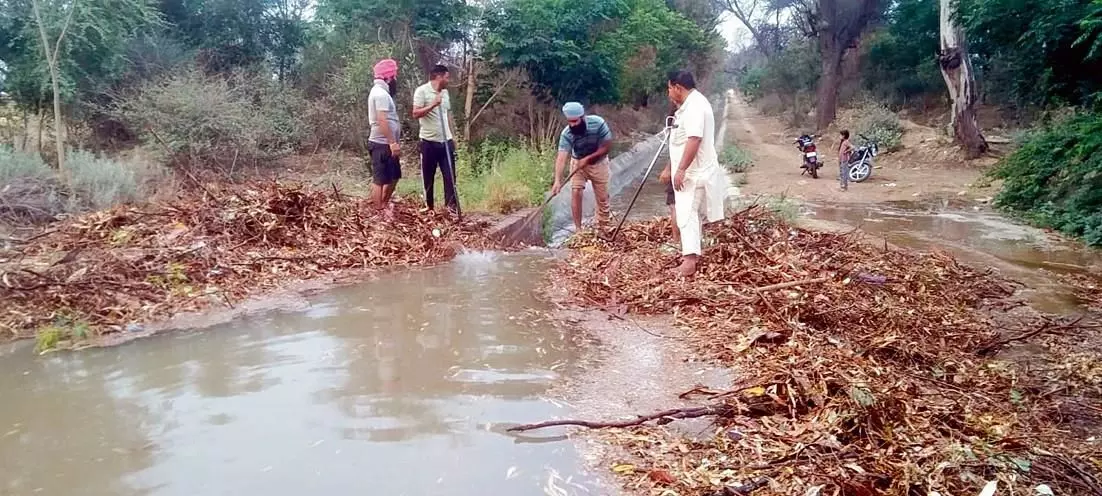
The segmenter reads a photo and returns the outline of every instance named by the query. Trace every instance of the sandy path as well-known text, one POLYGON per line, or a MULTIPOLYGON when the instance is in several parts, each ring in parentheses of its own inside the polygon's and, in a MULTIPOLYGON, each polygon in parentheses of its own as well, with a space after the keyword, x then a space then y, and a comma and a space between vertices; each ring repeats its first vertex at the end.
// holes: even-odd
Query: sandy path
MULTIPOLYGON (((992 196, 990 188, 979 189, 972 186, 980 177, 981 169, 975 166, 949 166, 943 161, 926 159, 924 153, 935 132, 931 129, 908 125, 904 151, 879 155, 873 163, 876 167, 871 178, 860 184, 851 183, 848 192, 840 192, 837 177, 838 162, 834 151, 835 137, 824 138, 819 143, 819 155, 826 162, 817 180, 801 174, 800 155, 793 142, 796 133, 788 131, 776 118, 764 116, 734 93, 728 93, 727 139, 748 151, 755 162, 741 188, 743 195, 751 197, 759 195, 780 195, 808 201, 845 202, 875 202, 913 200, 935 197, 958 197, 979 198, 992 196)), ((951 150, 940 150, 941 155, 953 155, 951 150)))

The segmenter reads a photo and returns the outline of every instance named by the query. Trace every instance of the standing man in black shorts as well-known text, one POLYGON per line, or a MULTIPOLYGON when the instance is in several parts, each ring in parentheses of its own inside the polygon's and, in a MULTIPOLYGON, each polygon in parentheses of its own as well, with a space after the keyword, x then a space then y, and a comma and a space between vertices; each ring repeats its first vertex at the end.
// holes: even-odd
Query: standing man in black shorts
POLYGON ((398 69, 397 63, 392 59, 383 59, 374 66, 374 83, 368 95, 368 118, 370 122, 370 131, 368 143, 373 181, 373 199, 377 210, 385 210, 387 217, 392 218, 394 213, 389 201, 401 176, 399 157, 400 151, 399 141, 401 132, 396 105, 392 96, 395 94, 398 69))
MULTIPOLYGON (((671 164, 668 163, 660 175, 660 181, 666 184, 666 205, 668 206, 672 228, 672 235, 675 243, 680 243, 680 231, 676 219, 675 198, 675 190, 673 185, 671 164)), ((671 102, 671 107, 667 119, 673 117, 677 109, 677 105, 671 102)))

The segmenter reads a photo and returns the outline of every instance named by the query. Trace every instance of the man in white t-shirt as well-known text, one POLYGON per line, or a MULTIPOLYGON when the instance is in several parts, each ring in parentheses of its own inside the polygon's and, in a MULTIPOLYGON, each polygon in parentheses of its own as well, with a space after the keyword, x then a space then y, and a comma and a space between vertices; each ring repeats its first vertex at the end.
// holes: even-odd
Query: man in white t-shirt
POLYGON ((695 273, 702 250, 702 222, 715 222, 723 219, 728 182, 726 173, 719 164, 715 143, 715 127, 713 110, 707 98, 695 89, 695 80, 689 71, 675 71, 668 75, 668 94, 671 101, 679 107, 675 113, 674 127, 670 140, 670 157, 673 176, 675 217, 680 233, 683 262, 674 272, 681 276, 689 276, 695 273))
POLYGON ((449 80, 449 70, 445 65, 435 65, 430 72, 430 81, 418 87, 414 92, 412 113, 419 123, 421 167, 426 205, 430 210, 434 209, 434 186, 437 168, 441 171, 443 179, 445 206, 453 213, 458 212, 458 205, 455 182, 455 144, 452 132, 450 97, 447 88, 449 80))

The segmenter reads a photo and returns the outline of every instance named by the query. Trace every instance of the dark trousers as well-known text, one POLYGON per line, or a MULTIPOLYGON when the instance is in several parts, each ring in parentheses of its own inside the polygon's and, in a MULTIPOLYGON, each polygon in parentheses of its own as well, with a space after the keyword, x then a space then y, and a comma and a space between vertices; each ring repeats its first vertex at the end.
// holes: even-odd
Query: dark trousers
POLYGON ((457 210, 457 199, 454 170, 455 158, 455 146, 453 140, 449 140, 445 148, 445 143, 426 140, 420 140, 421 168, 426 204, 430 209, 434 208, 434 189, 436 170, 440 169, 443 177, 445 206, 453 211, 457 210))

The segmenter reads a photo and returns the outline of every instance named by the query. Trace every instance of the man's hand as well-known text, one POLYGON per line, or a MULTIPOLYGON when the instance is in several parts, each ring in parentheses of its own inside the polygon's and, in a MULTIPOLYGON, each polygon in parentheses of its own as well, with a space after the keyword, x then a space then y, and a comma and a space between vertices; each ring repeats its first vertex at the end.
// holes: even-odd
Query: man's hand
POLYGON ((390 151, 393 156, 399 156, 400 150, 400 144, 397 142, 393 142, 388 145, 390 146, 389 147, 390 151))
POLYGON ((558 195, 562 188, 562 184, 560 180, 556 180, 553 185, 552 190, 552 196, 554 196, 558 195))
POLYGON ((685 175, 685 170, 679 170, 674 177, 674 188, 678 191, 682 191, 684 187, 685 175))
POLYGON ((668 166, 661 171, 659 179, 662 184, 669 184, 672 178, 671 175, 671 168, 668 166))
POLYGON ((575 170, 581 168, 582 168, 590 164, 590 160, 588 156, 587 157, 583 157, 579 159, 577 159, 575 167, 571 170, 575 170))
POLYGON ((434 99, 430 108, 434 108, 442 104, 443 92, 441 91, 437 93, 435 99, 434 99))

